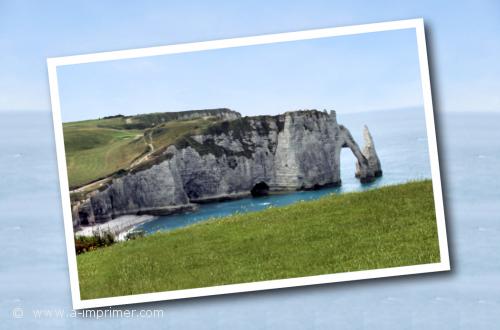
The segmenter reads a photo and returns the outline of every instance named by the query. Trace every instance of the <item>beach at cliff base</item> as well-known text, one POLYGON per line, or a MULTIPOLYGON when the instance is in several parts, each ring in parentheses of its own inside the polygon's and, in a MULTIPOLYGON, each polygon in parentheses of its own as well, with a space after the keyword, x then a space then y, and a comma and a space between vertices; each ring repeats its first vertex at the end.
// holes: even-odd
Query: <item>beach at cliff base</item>
POLYGON ((105 223, 88 226, 82 226, 77 230, 75 232, 75 236, 87 236, 85 237, 93 236, 97 233, 104 233, 108 232, 114 234, 119 241, 124 240, 127 233, 136 226, 142 224, 146 223, 157 218, 151 215, 125 215, 116 218, 105 223))

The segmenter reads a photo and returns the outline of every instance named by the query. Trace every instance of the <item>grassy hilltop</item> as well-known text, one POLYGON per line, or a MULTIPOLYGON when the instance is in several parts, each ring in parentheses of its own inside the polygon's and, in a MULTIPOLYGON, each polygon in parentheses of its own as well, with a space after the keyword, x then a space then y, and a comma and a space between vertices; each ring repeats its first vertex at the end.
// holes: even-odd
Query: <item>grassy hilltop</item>
POLYGON ((168 232, 160 233, 89 252, 77 256, 81 299, 88 299, 259 281, 382 268, 432 263, 440 261, 432 185, 431 180, 426 180, 376 189, 364 192, 328 196, 317 200, 298 203, 284 207, 274 208, 217 219, 168 232))
POLYGON ((124 116, 120 115, 91 120, 63 123, 63 129, 70 189, 74 189, 107 177, 121 170, 126 170, 145 159, 148 155, 154 156, 155 151, 159 152, 173 143, 180 137, 187 133, 202 129, 220 120, 220 113, 235 113, 227 109, 213 109, 209 110, 198 110, 178 112, 155 113, 132 116, 124 116))

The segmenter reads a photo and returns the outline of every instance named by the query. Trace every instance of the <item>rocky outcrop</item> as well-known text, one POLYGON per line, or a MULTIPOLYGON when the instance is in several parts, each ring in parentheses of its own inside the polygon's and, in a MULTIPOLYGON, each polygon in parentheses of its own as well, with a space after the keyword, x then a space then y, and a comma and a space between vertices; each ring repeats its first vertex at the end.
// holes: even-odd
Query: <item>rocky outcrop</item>
POLYGON ((281 191, 308 189, 340 185, 340 153, 342 148, 349 148, 357 159, 357 175, 362 182, 369 182, 382 173, 371 135, 365 127, 365 146, 362 152, 352 137, 348 129, 337 123, 335 111, 330 113, 311 110, 290 112, 276 116, 246 117, 223 121, 210 126, 199 134, 183 136, 174 144, 165 149, 156 161, 116 177, 105 187, 91 193, 88 198, 73 205, 74 225, 104 222, 123 214, 166 214, 195 208, 197 203, 248 196, 258 196, 281 191))
MULTIPOLYGON (((371 135, 367 126, 365 124, 363 132, 363 136, 365 145, 362 151, 363 156, 365 157, 368 163, 368 168, 370 168, 373 172, 374 177, 378 177, 382 176, 382 170, 380 161, 376 152, 372 136, 371 135)), ((368 182, 372 181, 371 178, 366 178, 363 172, 362 167, 359 161, 356 165, 356 174, 355 172, 356 177, 360 178, 361 182, 368 182)))
MULTIPOLYGON (((189 120, 203 118, 216 118, 222 120, 233 120, 241 118, 241 114, 235 111, 225 108, 221 108, 217 109, 193 110, 177 112, 167 112, 156 114, 154 115, 170 120, 189 120)), ((142 116, 148 116, 147 114, 142 116)))

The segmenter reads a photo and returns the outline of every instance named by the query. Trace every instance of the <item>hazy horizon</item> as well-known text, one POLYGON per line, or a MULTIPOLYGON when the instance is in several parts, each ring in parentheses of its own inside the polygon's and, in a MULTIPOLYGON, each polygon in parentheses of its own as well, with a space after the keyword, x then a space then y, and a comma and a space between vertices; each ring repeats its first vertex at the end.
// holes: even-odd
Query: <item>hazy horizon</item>
MULTIPOLYGON (((300 111, 314 111, 335 110, 337 115, 347 115, 364 113, 381 112, 401 111, 408 110, 419 110, 420 107, 424 111, 424 105, 415 105, 413 106, 409 106, 393 108, 381 109, 374 109, 357 111, 345 112, 340 112, 334 109, 299 109, 287 110, 276 114, 272 114, 272 116, 283 114, 287 112, 300 111)), ((120 113, 106 115, 105 117, 110 117, 122 115, 126 117, 130 117, 147 114, 162 113, 169 112, 173 113, 177 112, 198 111, 206 111, 215 110, 226 109, 240 113, 244 117, 248 116, 250 117, 255 116, 266 115, 267 114, 253 115, 247 115, 243 114, 236 109, 219 107, 219 108, 192 109, 177 111, 158 111, 139 113, 128 115, 124 115, 120 113)), ((95 118, 87 118, 75 121, 63 121, 63 123, 71 123, 99 119, 105 118, 103 117, 97 117, 95 118)), ((9 112, 38 112, 41 110, 12 110, 9 112)))

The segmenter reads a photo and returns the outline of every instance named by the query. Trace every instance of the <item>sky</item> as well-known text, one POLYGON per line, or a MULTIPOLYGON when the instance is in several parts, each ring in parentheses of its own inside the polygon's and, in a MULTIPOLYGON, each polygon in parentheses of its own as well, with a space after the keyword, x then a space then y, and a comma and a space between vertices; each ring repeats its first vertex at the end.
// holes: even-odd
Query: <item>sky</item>
MULTIPOLYGON (((423 0, 417 1, 343 1, 321 0, 299 1, 231 1, 215 0, 210 2, 201 0, 128 2, 115 0, 70 2, 58 1, 0 1, 0 111, 25 110, 51 111, 46 64, 46 58, 88 53, 265 34, 423 17, 426 23, 434 102, 436 111, 477 111, 500 112, 500 60, 500 45, 498 32, 500 28, 500 2, 495 0, 461 1, 452 2, 423 0)), ((332 103, 333 107, 344 106, 332 103)))
POLYGON ((84 64, 80 64, 58 67, 58 74, 62 117, 64 122, 89 119, 119 114, 130 115, 141 113, 227 107, 246 115, 278 114, 286 111, 302 109, 334 109, 341 113, 419 106, 423 105, 415 28, 400 30, 242 47, 84 64))

